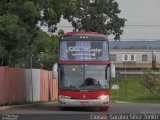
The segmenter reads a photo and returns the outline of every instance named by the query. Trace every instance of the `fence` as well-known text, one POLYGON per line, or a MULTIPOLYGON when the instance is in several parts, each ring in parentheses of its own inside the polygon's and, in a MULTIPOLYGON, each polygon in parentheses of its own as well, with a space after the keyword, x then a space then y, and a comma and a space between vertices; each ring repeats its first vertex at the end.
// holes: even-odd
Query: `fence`
POLYGON ((39 69, 24 69, 14 68, 4 67, 0 67, 0 105, 7 104, 21 103, 25 102, 40 101, 53 101, 57 100, 57 93, 58 91, 57 86, 57 80, 53 79, 52 78, 52 73, 53 72, 39 69))

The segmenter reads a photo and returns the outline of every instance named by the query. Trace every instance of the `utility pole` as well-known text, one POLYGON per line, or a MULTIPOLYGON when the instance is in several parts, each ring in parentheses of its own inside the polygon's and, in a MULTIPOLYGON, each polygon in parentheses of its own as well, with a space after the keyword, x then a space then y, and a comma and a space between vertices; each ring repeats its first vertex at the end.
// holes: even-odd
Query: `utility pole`
POLYGON ((32 95, 32 103, 33 101, 33 82, 32 73, 33 61, 33 57, 32 59, 33 55, 31 52, 30 57, 30 67, 31 71, 30 69, 31 73, 31 85, 32 93, 31 91, 32 95))

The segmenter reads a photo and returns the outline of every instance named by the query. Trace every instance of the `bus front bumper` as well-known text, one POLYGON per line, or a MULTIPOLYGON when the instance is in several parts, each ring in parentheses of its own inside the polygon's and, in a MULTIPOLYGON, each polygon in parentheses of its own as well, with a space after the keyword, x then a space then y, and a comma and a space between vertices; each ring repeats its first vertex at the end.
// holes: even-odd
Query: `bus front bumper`
POLYGON ((100 99, 67 99, 59 98, 59 106, 64 107, 108 107, 110 103, 109 99, 102 100, 100 99))

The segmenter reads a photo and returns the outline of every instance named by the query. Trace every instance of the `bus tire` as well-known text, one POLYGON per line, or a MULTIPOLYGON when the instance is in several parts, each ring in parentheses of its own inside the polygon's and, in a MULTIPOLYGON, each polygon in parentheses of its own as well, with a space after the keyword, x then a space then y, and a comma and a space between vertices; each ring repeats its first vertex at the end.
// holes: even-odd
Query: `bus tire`
POLYGON ((102 111, 108 111, 109 107, 99 107, 99 110, 102 111))
POLYGON ((59 107, 59 110, 65 110, 65 107, 59 107))

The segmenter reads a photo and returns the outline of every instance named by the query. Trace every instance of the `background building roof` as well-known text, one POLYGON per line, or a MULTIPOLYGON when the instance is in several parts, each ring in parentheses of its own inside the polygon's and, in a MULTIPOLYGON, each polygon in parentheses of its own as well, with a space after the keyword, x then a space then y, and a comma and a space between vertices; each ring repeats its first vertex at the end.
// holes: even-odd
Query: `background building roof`
POLYGON ((160 41, 109 41, 109 45, 110 49, 160 49, 160 41))

